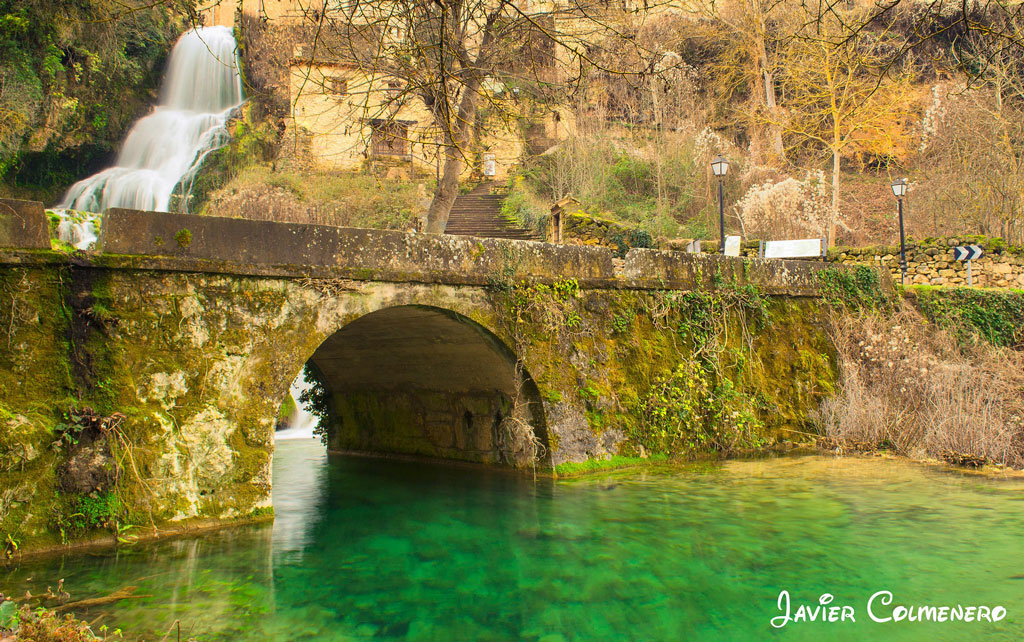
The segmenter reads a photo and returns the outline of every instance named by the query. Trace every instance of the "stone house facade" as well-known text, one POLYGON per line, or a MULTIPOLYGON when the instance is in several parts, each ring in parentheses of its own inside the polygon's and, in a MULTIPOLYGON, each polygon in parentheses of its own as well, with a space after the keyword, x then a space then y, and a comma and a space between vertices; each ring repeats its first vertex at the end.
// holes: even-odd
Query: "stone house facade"
MULTIPOLYGON (((443 165, 442 134, 422 98, 403 84, 401 80, 361 69, 356 65, 311 55, 308 47, 298 46, 290 64, 289 84, 294 134, 306 137, 310 156, 316 165, 325 170, 369 170, 393 176, 437 176, 443 165)), ((478 115, 479 131, 473 149, 467 150, 464 174, 503 182, 521 160, 536 149, 538 140, 550 145, 570 135, 574 130, 572 120, 553 110, 524 124, 481 111, 478 115)), ((505 90, 495 82, 484 88, 489 101, 506 100, 505 90)))

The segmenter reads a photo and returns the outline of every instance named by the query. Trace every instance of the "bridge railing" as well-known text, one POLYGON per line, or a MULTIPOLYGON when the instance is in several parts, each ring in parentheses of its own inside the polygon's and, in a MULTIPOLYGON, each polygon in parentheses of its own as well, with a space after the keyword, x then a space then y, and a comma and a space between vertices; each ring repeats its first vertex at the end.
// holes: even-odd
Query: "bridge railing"
MULTIPOLYGON (((676 289, 714 288, 716 283, 755 284, 764 292, 810 297, 820 293, 819 265, 806 262, 691 254, 675 251, 633 249, 618 263, 611 248, 405 232, 114 209, 105 213, 96 252, 78 253, 75 259, 99 267, 205 272, 260 276, 336 278, 375 281, 415 282, 484 286, 525 282, 545 284, 572 278, 585 288, 676 289)), ((41 204, 21 201, 0 201, 0 246, 35 251, 49 248, 46 218, 41 204)), ((63 260, 60 256, 45 252, 34 260, 63 260)))

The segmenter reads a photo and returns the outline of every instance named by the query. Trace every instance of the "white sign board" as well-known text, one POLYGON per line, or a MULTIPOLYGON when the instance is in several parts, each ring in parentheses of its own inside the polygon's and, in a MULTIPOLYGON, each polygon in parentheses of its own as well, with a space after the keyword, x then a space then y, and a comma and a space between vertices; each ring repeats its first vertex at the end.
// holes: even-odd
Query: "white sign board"
POLYGON ((725 242, 725 255, 730 256, 740 256, 741 237, 737 235, 738 236, 727 236, 725 242))
POLYGON ((496 174, 496 167, 495 156, 492 152, 483 154, 484 171, 484 175, 488 177, 494 177, 496 174))
POLYGON ((686 250, 688 253, 695 254, 701 254, 701 240, 693 240, 687 245, 686 250))
POLYGON ((822 255, 822 239, 802 239, 799 240, 769 241, 765 243, 764 254, 764 258, 785 258, 818 257, 822 255))

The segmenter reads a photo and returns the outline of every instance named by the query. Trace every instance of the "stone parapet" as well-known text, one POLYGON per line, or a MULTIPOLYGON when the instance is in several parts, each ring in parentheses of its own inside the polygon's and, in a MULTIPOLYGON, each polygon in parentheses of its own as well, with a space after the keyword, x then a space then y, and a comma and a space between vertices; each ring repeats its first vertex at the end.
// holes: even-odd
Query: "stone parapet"
POLYGON ((0 263, 29 265, 68 262, 112 269, 148 270, 291 278, 319 278, 477 286, 528 283, 553 283, 571 278, 586 289, 713 289, 718 285, 755 285, 768 295, 819 296, 821 261, 784 261, 729 257, 707 253, 696 255, 678 251, 549 243, 326 226, 117 209, 106 212, 96 251, 70 255, 37 251, 49 248, 42 205, 21 208, 38 214, 36 237, 22 233, 13 243, 0 243, 0 263))
POLYGON ((0 247, 24 249, 49 249, 50 245, 48 225, 42 202, 5 199, 0 199, 0 247))
POLYGON ((527 282, 548 283, 574 278, 584 288, 678 289, 713 288, 715 283, 754 284, 767 293, 812 296, 819 294, 818 271, 823 267, 820 262, 755 260, 636 248, 628 250, 622 262, 616 258, 618 251, 603 246, 557 245, 536 242, 322 226, 112 209, 106 214, 99 244, 103 255, 96 260, 112 267, 127 267, 282 276, 304 276, 366 280, 472 285, 527 282))

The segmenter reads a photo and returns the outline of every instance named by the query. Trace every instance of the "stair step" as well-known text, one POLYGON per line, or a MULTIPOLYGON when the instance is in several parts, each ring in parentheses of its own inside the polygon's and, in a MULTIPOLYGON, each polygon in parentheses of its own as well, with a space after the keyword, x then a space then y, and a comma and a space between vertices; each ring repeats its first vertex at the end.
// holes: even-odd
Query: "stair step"
POLYGON ((491 193, 491 183, 484 183, 473 188, 469 193, 459 195, 452 206, 445 232, 452 235, 471 236, 483 238, 498 238, 535 241, 541 240, 534 232, 521 227, 506 219, 500 214, 505 199, 503 195, 491 193))

